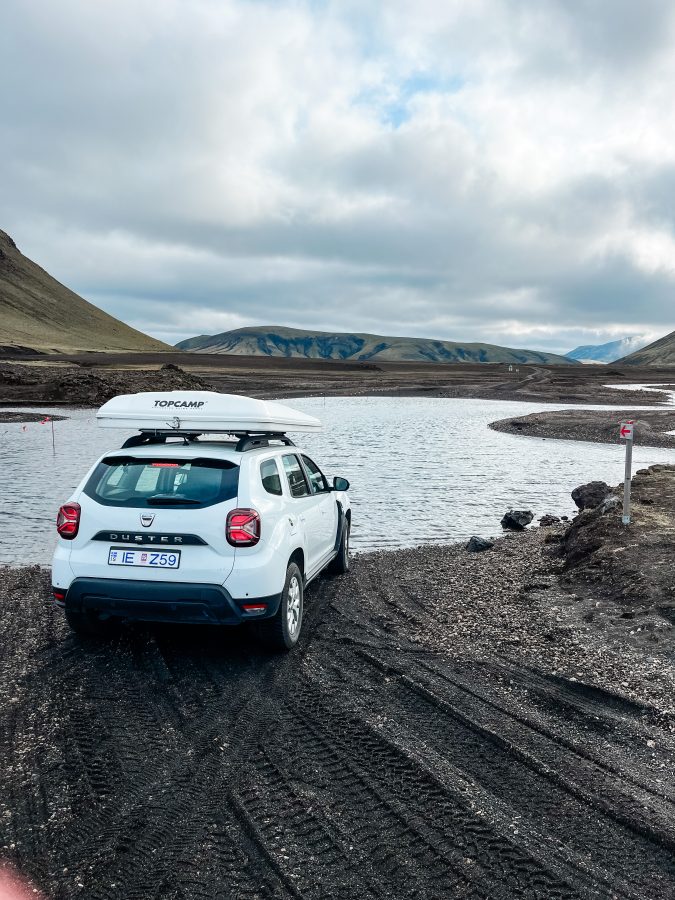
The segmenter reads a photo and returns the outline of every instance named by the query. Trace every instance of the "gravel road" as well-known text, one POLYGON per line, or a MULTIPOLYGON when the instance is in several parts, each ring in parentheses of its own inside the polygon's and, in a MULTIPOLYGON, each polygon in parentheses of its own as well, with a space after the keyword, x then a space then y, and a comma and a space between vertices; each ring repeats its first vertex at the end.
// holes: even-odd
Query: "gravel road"
POLYGON ((49 600, 48 573, 38 569, 2 570, 0 577, 0 854, 52 898, 171 900, 250 898, 672 898, 675 894, 673 667, 635 647, 615 647, 568 612, 575 601, 558 588, 559 567, 545 538, 556 530, 540 529, 502 540, 488 553, 468 554, 461 548, 430 548, 359 556, 347 578, 321 580, 308 590, 305 629, 299 649, 285 657, 267 657, 244 630, 136 628, 104 642, 72 637, 49 600))

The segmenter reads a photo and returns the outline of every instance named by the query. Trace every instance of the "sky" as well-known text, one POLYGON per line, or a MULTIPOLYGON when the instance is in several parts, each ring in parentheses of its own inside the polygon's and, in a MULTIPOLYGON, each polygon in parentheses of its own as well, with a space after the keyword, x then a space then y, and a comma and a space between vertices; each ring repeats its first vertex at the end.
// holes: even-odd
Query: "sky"
POLYGON ((193 335, 258 324, 429 337, 559 351, 636 334, 654 338, 675 329, 675 5, 669 0, 367 0, 273 2, 230 0, 3 0, 0 51, 3 96, 0 122, 0 225, 25 253, 82 296, 130 324, 171 343, 193 335))

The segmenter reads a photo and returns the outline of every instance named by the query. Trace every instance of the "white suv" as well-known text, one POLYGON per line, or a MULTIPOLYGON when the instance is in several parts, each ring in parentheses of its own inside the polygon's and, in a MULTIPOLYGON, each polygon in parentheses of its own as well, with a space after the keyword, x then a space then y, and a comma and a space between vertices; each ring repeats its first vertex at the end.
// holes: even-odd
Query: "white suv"
POLYGON ((226 624, 255 622, 264 641, 277 650, 289 650, 297 643, 302 626, 304 587, 325 569, 340 574, 348 570, 351 511, 345 478, 334 478, 330 484, 314 461, 284 435, 244 434, 235 439, 204 439, 192 432, 155 432, 131 437, 120 450, 104 454, 95 464, 57 516, 58 541, 53 561, 53 594, 75 632, 98 633, 120 620, 226 624))

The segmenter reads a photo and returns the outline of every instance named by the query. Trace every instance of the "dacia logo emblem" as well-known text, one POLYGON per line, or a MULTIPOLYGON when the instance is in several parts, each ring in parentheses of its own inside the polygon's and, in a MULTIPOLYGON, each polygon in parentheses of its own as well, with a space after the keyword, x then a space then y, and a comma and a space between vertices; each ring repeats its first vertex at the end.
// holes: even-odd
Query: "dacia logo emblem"
POLYGON ((150 527, 153 523, 155 517, 154 514, 141 514, 140 519, 141 525, 145 527, 150 527))

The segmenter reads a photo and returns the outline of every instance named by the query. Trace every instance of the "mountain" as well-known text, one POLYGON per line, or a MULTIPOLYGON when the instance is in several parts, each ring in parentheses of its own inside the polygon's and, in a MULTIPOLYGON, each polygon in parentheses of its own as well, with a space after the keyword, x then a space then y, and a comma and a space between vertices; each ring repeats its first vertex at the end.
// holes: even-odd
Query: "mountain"
POLYGON ((581 362, 600 363, 611 363, 645 346, 648 340, 641 336, 632 336, 599 345, 586 345, 580 346, 564 355, 568 358, 581 362))
POLYGON ((99 309, 60 283, 19 251, 10 236, 0 230, 0 347, 32 349, 49 352, 70 352, 94 350, 107 351, 148 351, 169 349, 167 345, 130 327, 99 309))
POLYGON ((642 349, 632 353, 619 361, 623 364, 629 365, 652 366, 675 366, 675 330, 667 335, 652 343, 642 349))
POLYGON ((261 326, 238 329, 211 336, 203 335, 185 340, 175 345, 178 349, 196 352, 244 355, 258 355, 320 359, 442 362, 512 363, 575 364, 575 361, 553 354, 535 351, 514 349, 483 343, 462 343, 421 338, 389 337, 364 333, 344 333, 313 331, 274 326, 261 326))

